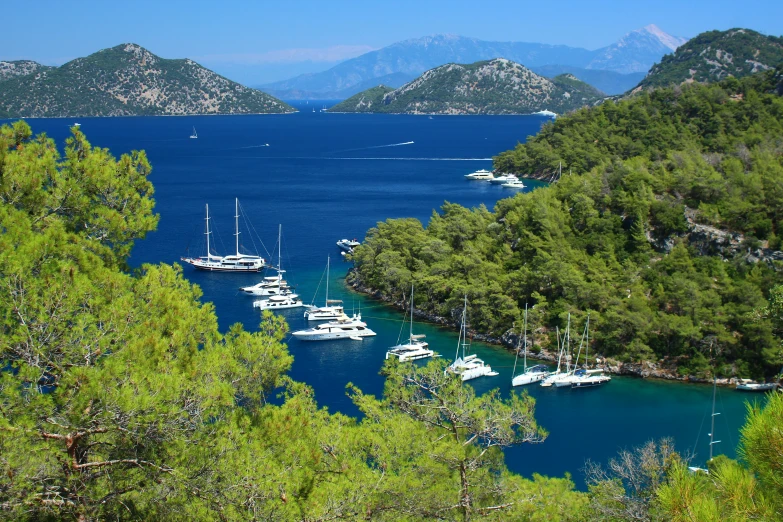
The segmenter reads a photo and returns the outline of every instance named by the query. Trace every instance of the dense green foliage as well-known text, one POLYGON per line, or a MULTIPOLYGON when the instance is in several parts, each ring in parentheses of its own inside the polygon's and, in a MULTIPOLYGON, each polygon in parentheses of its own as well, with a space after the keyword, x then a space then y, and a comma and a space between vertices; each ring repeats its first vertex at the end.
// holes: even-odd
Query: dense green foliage
POLYGON ((495 159, 498 171, 545 172, 562 160, 565 173, 573 167, 574 175, 565 174, 555 185, 498 202, 493 214, 483 207, 471 210, 449 203, 433 215, 426 230, 416 219, 388 220, 369 231, 365 243, 354 253, 356 282, 398 300, 415 283, 418 308, 454 320, 462 296, 467 293, 473 329, 501 338, 520 319, 525 302, 535 306, 533 321, 536 328, 563 326, 568 312, 580 320, 590 313, 594 352, 628 362, 670 360, 682 374, 710 375, 710 352, 717 356, 719 374, 761 377, 775 374, 783 359, 779 337, 770 318, 752 313, 766 306, 766 291, 781 280, 778 261, 749 262, 747 252, 765 243, 777 250, 783 223, 783 98, 767 92, 781 77, 768 72, 765 76, 713 85, 656 91, 618 104, 610 103, 560 119, 544 128, 540 135, 495 159), (732 235, 699 223, 746 233, 732 235))
POLYGON ((338 112, 424 113, 441 114, 522 114, 547 109, 557 112, 565 112, 587 105, 604 96, 600 91, 569 74, 562 74, 551 80, 538 75, 521 65, 504 59, 495 59, 466 65, 448 64, 427 71, 418 78, 397 89, 385 93, 376 88, 361 93, 329 109, 338 112))
POLYGON ((711 82, 722 80, 730 76, 741 78, 783 64, 783 38, 763 35, 753 30, 737 28, 725 31, 708 31, 698 35, 681 46, 672 54, 664 56, 659 64, 654 65, 639 86, 644 88, 663 87, 688 81, 711 82))
POLYGON ((768 396, 766 408, 749 404, 747 421, 743 429, 738 453, 743 457, 739 462, 720 456, 707 463, 708 470, 691 470, 680 456, 672 452, 670 441, 662 441, 659 445, 651 442, 633 451, 623 451, 617 459, 613 459, 608 469, 593 465, 590 480, 590 502, 587 513, 588 519, 601 521, 710 522, 725 520, 774 522, 783 519, 783 490, 782 486, 783 436, 780 427, 783 422, 783 394, 775 393, 768 396))
POLYGON ((0 110, 15 116, 38 117, 148 115, 254 113, 282 113, 295 111, 292 107, 260 91, 242 86, 214 73, 187 59, 172 60, 161 58, 134 44, 123 44, 67 63, 61 66, 6 80, 0 90, 0 110))
POLYGON ((436 362, 427 367, 389 366, 386 397, 380 401, 352 387, 349 392, 364 415, 361 421, 319 409, 309 388, 285 377, 293 359, 282 342, 287 330, 284 321, 268 312, 261 316, 259 331, 251 334, 238 325, 220 333, 213 307, 199 302, 200 290, 186 281, 179 266, 146 265, 132 275, 122 270, 133 242, 155 227, 149 165, 142 151, 114 158, 105 149, 93 148, 75 127, 62 155, 47 136, 33 137, 25 122, 0 127, 0 520, 361 520, 578 520, 587 499, 569 479, 522 478, 506 471, 500 447, 539 441, 546 435, 533 418, 534 401, 524 395, 501 401, 496 391, 479 397, 436 362))

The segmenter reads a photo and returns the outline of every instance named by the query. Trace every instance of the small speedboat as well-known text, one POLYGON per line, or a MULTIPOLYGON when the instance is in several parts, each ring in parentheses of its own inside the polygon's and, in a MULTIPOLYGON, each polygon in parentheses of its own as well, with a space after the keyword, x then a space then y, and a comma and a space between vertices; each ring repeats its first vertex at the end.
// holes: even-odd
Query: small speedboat
POLYGON ((611 377, 601 374, 590 373, 583 369, 575 370, 571 385, 572 389, 598 386, 610 381, 611 377))
POLYGON ((493 173, 485 169, 481 169, 471 173, 464 176, 470 180, 479 180, 486 181, 494 179, 493 173))

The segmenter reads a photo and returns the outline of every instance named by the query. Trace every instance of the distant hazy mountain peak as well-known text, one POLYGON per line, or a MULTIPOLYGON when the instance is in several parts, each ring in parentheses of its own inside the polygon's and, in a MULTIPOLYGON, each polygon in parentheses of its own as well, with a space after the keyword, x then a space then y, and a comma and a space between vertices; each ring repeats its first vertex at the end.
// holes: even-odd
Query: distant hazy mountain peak
POLYGON ((637 72, 645 72, 650 69, 650 65, 660 61, 663 55, 670 53, 687 41, 687 39, 670 35, 662 30, 652 23, 640 29, 635 30, 628 33, 615 43, 602 49, 597 50, 595 58, 585 68, 592 69, 610 70, 625 74, 637 72))
POLYGON ((687 42, 687 38, 670 35, 662 30, 655 24, 650 24, 633 32, 645 32, 657 38, 664 46, 668 47, 671 51, 675 51, 679 46, 687 42))

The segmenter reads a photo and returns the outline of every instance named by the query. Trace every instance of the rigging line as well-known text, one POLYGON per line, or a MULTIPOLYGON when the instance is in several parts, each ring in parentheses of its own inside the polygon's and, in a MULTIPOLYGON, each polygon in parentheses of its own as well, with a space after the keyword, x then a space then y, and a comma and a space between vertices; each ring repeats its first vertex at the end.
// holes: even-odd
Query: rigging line
POLYGON ((263 248, 266 253, 268 258, 272 257, 262 240, 260 236, 255 229, 252 223, 248 220, 242 204, 238 204, 245 224, 249 232, 252 230, 252 234, 249 234, 255 253, 259 252, 256 245, 253 237, 253 234, 258 238, 263 248))
POLYGON ((694 445, 693 456, 695 458, 697 454, 698 446, 705 420, 710 411, 710 410, 709 406, 702 417, 702 421, 697 434, 696 440, 694 445))
POLYGON ((222 240, 222 236, 220 236, 217 225, 215 221, 215 218, 210 216, 210 220, 213 221, 213 225, 214 226, 210 227, 210 231, 213 235, 217 237, 217 238, 220 243, 223 252, 227 252, 229 250, 226 250, 225 246, 222 240))
POLYGON ((314 303, 320 289, 320 287, 323 281, 326 274, 326 266, 323 271, 317 287, 313 297, 311 301, 310 305, 314 305, 314 303))
POLYGON ((732 431, 729 427, 728 422, 728 418, 725 414, 727 410, 723 401, 722 395, 719 391, 718 395, 721 405, 721 413, 724 413, 722 416, 725 427, 728 434, 729 441, 732 448, 736 448, 736 445, 733 440, 732 431))

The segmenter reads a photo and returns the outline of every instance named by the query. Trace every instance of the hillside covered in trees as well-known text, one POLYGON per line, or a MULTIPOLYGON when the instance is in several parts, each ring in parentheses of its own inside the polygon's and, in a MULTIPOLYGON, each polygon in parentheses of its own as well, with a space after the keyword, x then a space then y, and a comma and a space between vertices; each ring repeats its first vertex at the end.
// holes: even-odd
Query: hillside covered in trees
POLYGON ((498 202, 493 211, 447 203, 431 219, 426 229, 416 219, 389 220, 368 231, 366 242, 354 253, 353 284, 397 301, 415 283, 418 309, 456 323, 455 313, 466 293, 474 330, 498 338, 508 334, 527 302, 533 309, 533 326, 554 337, 554 326, 564 327, 567 314, 581 318, 590 313, 592 352, 628 363, 651 362, 676 368, 680 375, 711 376, 710 356, 716 357, 718 375, 762 378, 776 375, 783 362, 779 325, 765 312, 770 289, 783 282, 779 251, 783 234, 783 103, 780 70, 738 80, 730 79, 716 85, 693 85, 653 91, 619 103, 608 102, 545 125, 540 134, 494 158, 497 171, 549 177, 562 161, 564 176, 552 186, 498 202))
POLYGON ((0 72, 5 79, 0 90, 0 113, 16 117, 119 116, 142 115, 234 114, 283 113, 295 112, 289 105, 263 92, 246 87, 221 76, 188 59, 163 59, 137 44, 128 43, 99 51, 88 56, 70 61, 59 67, 44 67, 34 62, 0 62, 0 72))
POLYGON ((715 82, 731 77, 740 78, 775 68, 783 64, 783 38, 764 35, 749 29, 735 28, 725 31, 708 31, 700 34, 678 47, 674 53, 665 55, 649 72, 638 86, 642 88, 664 87, 689 82, 715 82))
POLYGON ((450 114, 525 114, 547 109, 558 113, 566 112, 592 103, 606 95, 570 74, 562 74, 551 79, 536 74, 522 65, 502 58, 462 65, 452 63, 431 69, 412 81, 396 89, 379 86, 360 93, 330 108, 329 112, 348 112, 450 114))
MULTIPOLYGON (((783 440, 774 427, 783 422, 783 396, 771 398, 766 408, 752 409, 739 446, 748 466, 722 458, 711 463, 711 474, 687 474, 684 462, 664 440, 621 454, 609 468, 589 465, 590 492, 577 492, 571 479, 516 476, 504 467, 502 447, 543 442, 548 433, 535 423, 535 402, 523 393, 502 400, 497 390, 478 396, 457 377, 444 373, 445 362, 437 359, 424 367, 391 363, 383 369, 387 380, 383 398, 369 397, 351 385, 347 391, 364 416, 361 420, 320 409, 311 389, 287 376, 293 358, 282 341, 288 329, 282 320, 266 311, 256 333, 235 325, 220 333, 212 304, 200 302, 201 290, 184 280, 179 266, 147 265, 129 274, 125 264, 133 244, 157 226, 149 164, 143 151, 113 157, 107 149, 94 148, 75 127, 61 157, 52 139, 32 135, 24 122, 0 128, 0 520, 291 520, 508 520, 531 521, 663 520, 778 519, 783 511, 779 448, 783 440)), ((779 318, 783 309, 783 292, 770 302, 769 316, 779 318)))

